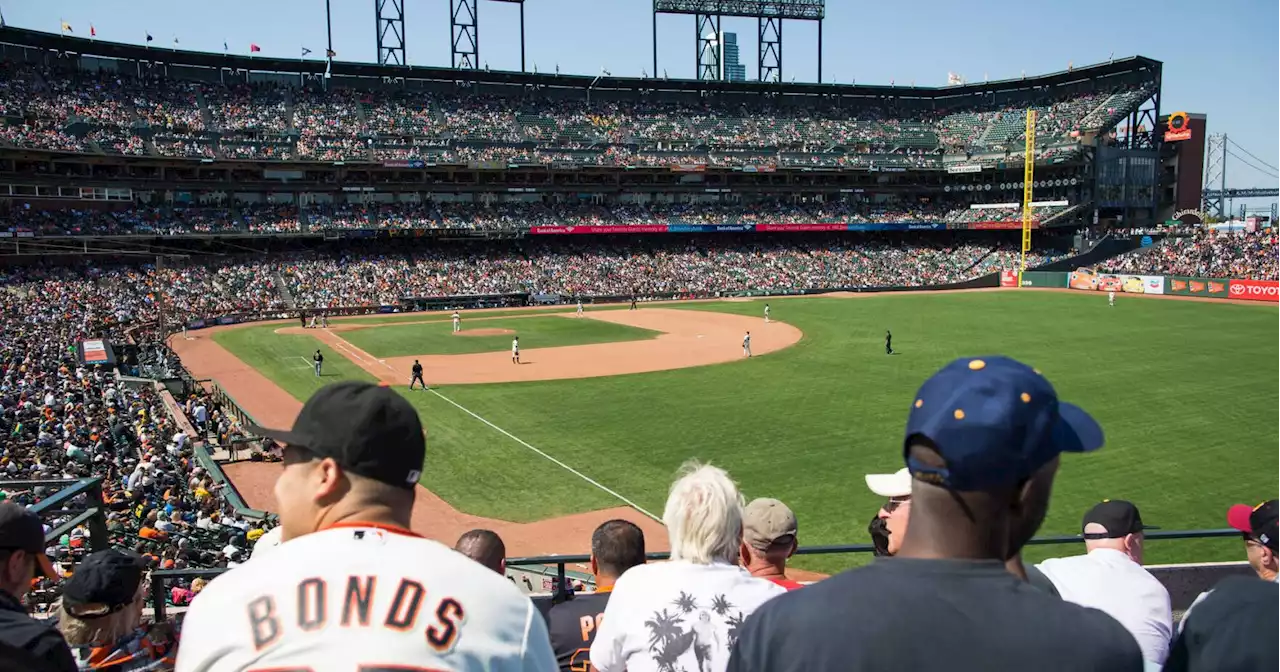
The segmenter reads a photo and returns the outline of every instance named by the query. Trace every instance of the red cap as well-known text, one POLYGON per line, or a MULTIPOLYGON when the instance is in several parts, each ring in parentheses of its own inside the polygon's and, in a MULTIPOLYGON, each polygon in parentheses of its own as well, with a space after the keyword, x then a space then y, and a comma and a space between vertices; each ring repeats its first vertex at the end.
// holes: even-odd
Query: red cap
POLYGON ((1245 504, 1237 504, 1230 507, 1227 513, 1227 521, 1229 526, 1244 533, 1252 533, 1252 529, 1250 523, 1250 517, 1254 508, 1245 504))

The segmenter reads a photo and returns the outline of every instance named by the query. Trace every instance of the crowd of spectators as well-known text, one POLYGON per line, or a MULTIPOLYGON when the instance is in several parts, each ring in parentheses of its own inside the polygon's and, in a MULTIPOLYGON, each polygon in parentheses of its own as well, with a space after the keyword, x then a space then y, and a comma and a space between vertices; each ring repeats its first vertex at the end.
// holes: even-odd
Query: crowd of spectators
MULTIPOLYGON (((215 85, 105 71, 78 70, 7 61, 0 68, 0 113, 9 120, 2 138, 18 146, 67 151, 97 151, 80 130, 68 135, 68 125, 78 120, 107 135, 149 137, 156 133, 189 140, 154 144, 157 152, 167 156, 278 160, 367 161, 418 159, 452 163, 489 162, 549 164, 762 166, 939 169, 943 154, 1007 154, 1005 161, 1019 161, 1023 108, 939 110, 891 106, 849 108, 833 103, 802 107, 766 99, 752 103, 706 102, 695 104, 652 101, 576 101, 403 90, 290 87, 262 84, 215 85)), ((1070 141, 1115 121, 1142 98, 1140 88, 1112 92, 1072 93, 1033 102, 1040 115, 1036 131, 1046 147, 1070 141)))
MULTIPOLYGON (((237 203, 233 206, 196 205, 142 206, 113 210, 45 209, 15 208, 0 218, 0 231, 31 231, 42 235, 129 234, 168 235, 219 233, 255 233, 266 234, 353 229, 435 229, 522 230, 537 226, 580 226, 814 224, 872 224, 943 223, 954 229, 984 222, 1019 223, 1021 216, 1019 208, 973 209, 962 203, 879 203, 777 199, 759 199, 731 204, 693 203, 615 203, 519 201, 465 202, 447 201, 317 204, 301 209, 292 204, 237 203)), ((1034 208, 1035 219, 1042 224, 1072 210, 1071 206, 1047 206, 1034 208)), ((202 151, 208 146, 196 144, 192 151, 202 151)))
MULTIPOLYGON (((158 269, 154 264, 63 267, 17 267, 0 276, 10 291, 29 297, 46 297, 119 323, 154 320, 163 306, 170 320, 192 320, 233 313, 347 306, 394 305, 405 297, 514 293, 568 296, 742 293, 840 287, 910 286, 958 282, 1018 264, 1017 245, 997 239, 968 239, 938 232, 930 234, 820 234, 764 236, 713 234, 585 242, 561 238, 531 238, 520 241, 442 244, 424 248, 368 248, 286 253, 270 258, 221 258, 215 261, 172 261, 158 269)), ((1037 266, 1062 257, 1066 252, 1036 250, 1028 258, 1028 266, 1037 266)))
MULTIPOLYGON (((280 273, 298 306, 313 308, 375 304, 394 305, 403 297, 514 293, 578 296, 607 295, 706 294, 844 287, 911 286, 957 282, 1018 264, 1016 245, 962 240, 945 236, 866 236, 855 238, 817 235, 780 239, 740 237, 721 234, 613 244, 526 240, 512 247, 439 246, 403 254, 355 257, 298 258, 280 263, 280 273)), ((1063 253, 1036 252, 1028 257, 1028 266, 1037 266, 1062 257, 1063 253)))
POLYGON ((1242 231, 1221 231, 1210 229, 1187 235, 1169 235, 1148 248, 1140 248, 1119 257, 1107 261, 1104 265, 1106 271, 1121 273, 1188 276, 1206 278, 1230 278, 1272 280, 1280 279, 1277 264, 1279 248, 1275 229, 1252 232, 1242 231))
MULTIPOLYGON (((194 433, 185 430, 152 387, 123 384, 109 367, 80 364, 75 345, 85 339, 102 338, 122 344, 125 328, 144 315, 150 299, 130 293, 109 274, 40 273, 29 271, 19 277, 6 273, 0 293, 0 453, 0 480, 102 478, 102 495, 107 508, 107 530, 114 546, 135 550, 151 568, 227 567, 244 560, 252 542, 268 528, 238 514, 223 495, 223 483, 201 468, 193 453, 194 442, 240 432, 207 394, 177 400, 179 414, 193 419, 194 433)), ((46 549, 58 573, 66 572, 88 552, 89 527, 79 524, 46 549)), ((178 364, 162 346, 143 353, 140 372, 160 377, 171 377, 178 364)), ((56 487, 0 488, 0 500, 30 507, 55 493, 56 487)), ((35 602, 48 603, 57 592, 48 577, 34 586, 35 602)), ((174 585, 171 597, 176 605, 190 600, 192 584, 174 585)), ((70 514, 45 520, 50 526, 66 522, 70 514)), ((181 273, 153 277, 180 281, 181 273)), ((219 282, 210 281, 203 287, 206 292, 219 282)), ((69 503, 73 509, 83 497, 69 503)))

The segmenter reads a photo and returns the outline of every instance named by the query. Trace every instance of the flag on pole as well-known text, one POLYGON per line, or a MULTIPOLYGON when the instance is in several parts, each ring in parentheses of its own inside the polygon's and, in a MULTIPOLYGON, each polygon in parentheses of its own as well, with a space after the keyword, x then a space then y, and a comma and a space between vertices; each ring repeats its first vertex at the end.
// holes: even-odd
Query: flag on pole
POLYGON ((311 50, 305 47, 302 47, 301 52, 303 57, 304 57, 312 53, 311 50))
POLYGON ((328 58, 332 58, 336 57, 337 53, 337 52, 331 49, 327 49, 326 51, 326 55, 328 58))
POLYGON ((74 33, 72 26, 67 22, 61 20, 61 31, 68 33, 74 33))
POLYGON ((173 39, 173 42, 175 46, 179 44, 179 39, 176 35, 173 39))
POLYGON ((153 37, 149 32, 145 34, 145 40, 148 44, 149 43, 153 41, 153 37))
POLYGON ((261 48, 256 44, 255 43, 251 43, 250 48, 250 52, 252 53, 256 53, 261 51, 261 48))
POLYGON ((227 42, 225 40, 224 42, 224 53, 229 51, 229 47, 227 42))
POLYGON ((90 30, 90 36, 92 37, 96 37, 96 30, 95 26, 91 23, 90 30))

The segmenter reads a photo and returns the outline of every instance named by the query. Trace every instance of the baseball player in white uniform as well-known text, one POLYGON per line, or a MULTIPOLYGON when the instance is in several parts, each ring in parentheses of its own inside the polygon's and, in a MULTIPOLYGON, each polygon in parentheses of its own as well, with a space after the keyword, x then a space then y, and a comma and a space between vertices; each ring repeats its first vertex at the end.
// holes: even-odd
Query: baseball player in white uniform
POLYGON ((766 303, 764 307, 764 322, 769 324, 770 320, 770 309, 769 304, 766 303))
POLYGON ((452 314, 452 329, 453 333, 457 333, 461 331, 460 324, 460 315, 456 310, 452 314))
POLYGON ((246 672, 252 670, 456 670, 551 671, 557 669, 543 617, 510 581, 447 547, 407 529, 425 454, 423 429, 415 408, 391 389, 357 381, 344 381, 318 390, 305 405, 289 431, 252 427, 250 431, 283 443, 283 470, 275 486, 282 531, 281 544, 213 580, 197 597, 186 614, 176 668, 180 672, 246 672))
POLYGON ((742 343, 743 349, 743 353, 745 357, 751 357, 752 355, 750 343, 751 337, 749 330, 745 335, 742 343))
POLYGON ((1108 291, 1108 296, 1109 306, 1114 306, 1115 302, 1115 294, 1114 290, 1110 290, 1112 291, 1108 291))
POLYGON ((518 336, 513 338, 511 349, 512 355, 512 359, 513 363, 519 364, 519 343, 518 336))
POLYGON ((577 317, 581 317, 583 314, 583 305, 580 299, 579 301, 578 299, 576 313, 577 317))

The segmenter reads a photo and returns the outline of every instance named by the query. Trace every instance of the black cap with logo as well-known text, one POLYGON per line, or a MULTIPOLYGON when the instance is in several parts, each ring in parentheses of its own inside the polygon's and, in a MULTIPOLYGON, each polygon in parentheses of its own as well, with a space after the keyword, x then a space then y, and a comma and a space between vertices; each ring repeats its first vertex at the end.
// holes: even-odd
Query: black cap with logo
POLYGON ((1096 540, 1101 539, 1115 539, 1142 532, 1146 530, 1159 528, 1143 524, 1139 511, 1135 505, 1125 500, 1104 500, 1085 513, 1082 523, 1082 535, 1084 539, 1096 540), (1091 524, 1101 525, 1107 531, 1100 533, 1089 533, 1086 528, 1091 524))
POLYGON ((43 525, 38 515, 19 505, 12 502, 2 501, 0 505, 0 550, 20 550, 35 557, 37 561, 36 573, 57 580, 59 577, 45 551, 46 546, 43 525))
POLYGON ((345 381, 323 387, 312 395, 298 415, 291 431, 249 426, 249 432, 304 449, 322 458, 331 458, 343 468, 355 474, 404 488, 413 488, 420 477, 425 457, 425 440, 423 428, 417 412, 403 397, 388 387, 357 381, 345 381))

